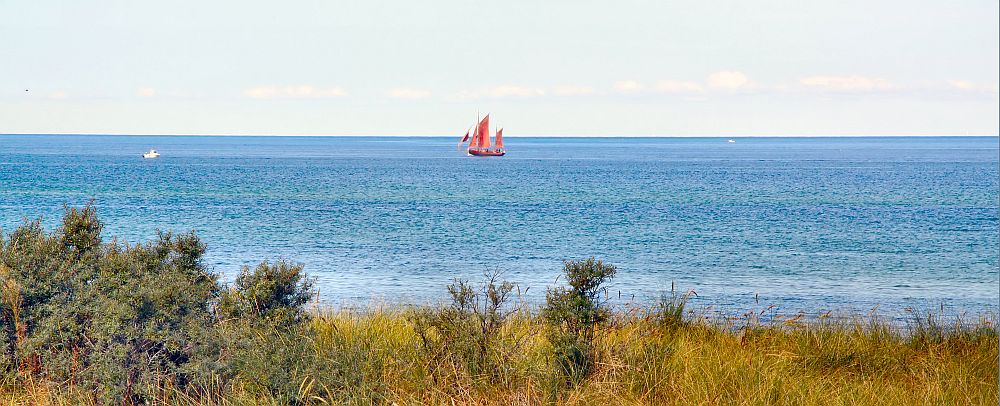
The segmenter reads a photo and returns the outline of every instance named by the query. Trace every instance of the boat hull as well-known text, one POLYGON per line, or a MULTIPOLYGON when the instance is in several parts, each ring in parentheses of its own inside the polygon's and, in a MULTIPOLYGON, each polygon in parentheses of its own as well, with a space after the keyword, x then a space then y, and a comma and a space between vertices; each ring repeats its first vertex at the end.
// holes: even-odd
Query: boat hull
POLYGON ((474 156, 501 156, 505 155, 505 150, 477 150, 469 149, 467 154, 474 156))

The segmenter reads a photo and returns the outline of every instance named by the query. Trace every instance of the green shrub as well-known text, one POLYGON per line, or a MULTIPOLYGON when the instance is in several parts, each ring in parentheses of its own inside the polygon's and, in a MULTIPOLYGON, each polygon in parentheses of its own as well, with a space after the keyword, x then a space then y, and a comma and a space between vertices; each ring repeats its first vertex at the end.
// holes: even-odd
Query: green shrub
POLYGON ((279 261, 273 264, 264 261, 253 269, 244 267, 232 286, 221 293, 216 310, 219 319, 217 328, 221 335, 226 356, 224 375, 248 385, 254 391, 274 400, 280 404, 306 404, 311 397, 325 395, 319 394, 312 389, 325 388, 341 389, 348 386, 339 375, 341 371, 336 359, 321 358, 313 344, 312 333, 307 326, 308 315, 302 307, 313 298, 313 281, 306 277, 301 264, 279 261), (310 385, 317 382, 321 385, 310 385))
MULTIPOLYGON (((283 262, 244 269, 231 288, 224 290, 217 277, 202 264, 205 246, 194 234, 159 233, 155 242, 133 245, 101 241, 102 226, 92 205, 82 209, 68 208, 60 227, 47 235, 39 221, 27 222, 0 240, 0 368, 4 383, 17 385, 18 380, 41 381, 84 390, 96 403, 147 403, 165 388, 194 394, 223 380, 238 379, 269 383, 261 386, 277 399, 289 399, 287 386, 301 384, 288 379, 300 376, 301 366, 313 361, 305 329, 307 317, 303 307, 312 297, 312 283, 302 271, 302 266, 283 262)), ((319 366, 304 369, 316 376, 319 366)))
POLYGON ((489 381, 494 381, 502 376, 507 367, 504 363, 517 348, 504 348, 500 344, 508 338, 502 328, 511 315, 518 311, 519 307, 509 302, 516 285, 501 278, 501 273, 497 270, 485 272, 483 283, 477 287, 464 280, 457 279, 447 288, 451 298, 450 306, 440 308, 428 307, 418 309, 409 316, 421 341, 422 349, 427 355, 432 376, 442 365, 457 364, 463 366, 466 372, 475 379, 484 378, 489 381))
POLYGON ((616 275, 616 268, 592 257, 581 261, 565 261, 563 271, 569 287, 560 287, 549 289, 546 295, 546 303, 541 312, 541 316, 549 325, 548 338, 553 347, 553 353, 557 370, 567 383, 576 384, 588 375, 594 363, 593 346, 595 327, 607 318, 608 312, 600 298, 601 286, 616 275))
POLYGON ((312 299, 314 281, 306 277, 302 264, 294 264, 283 260, 272 264, 265 261, 257 266, 253 271, 248 267, 244 266, 232 287, 222 293, 217 307, 220 318, 248 318, 252 320, 264 320, 281 325, 294 325, 299 324, 308 318, 303 306, 312 299))
POLYGON ((103 244, 100 233, 103 227, 92 206, 81 209, 67 209, 61 227, 47 235, 37 221, 23 224, 0 243, 0 280, 3 308, 0 312, 0 326, 6 338, 2 364, 8 377, 15 373, 80 387, 92 392, 98 401, 136 403, 151 398, 150 390, 162 381, 182 388, 215 368, 211 355, 214 342, 211 333, 212 316, 210 306, 218 291, 216 276, 206 270, 200 261, 206 247, 193 235, 161 233, 156 241, 142 245, 103 244))
POLYGON ((292 326, 273 324, 267 321, 229 320, 218 326, 225 348, 224 370, 219 372, 228 380, 235 380, 245 386, 252 392, 264 398, 272 399, 279 404, 302 404, 299 387, 307 377, 315 376, 317 371, 331 365, 319 360, 303 326, 292 326))

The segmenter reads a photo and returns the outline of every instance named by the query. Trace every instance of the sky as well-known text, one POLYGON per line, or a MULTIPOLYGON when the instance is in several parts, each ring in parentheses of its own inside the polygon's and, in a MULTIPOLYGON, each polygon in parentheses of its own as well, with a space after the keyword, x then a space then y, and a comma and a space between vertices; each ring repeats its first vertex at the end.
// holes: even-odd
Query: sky
POLYGON ((998 135, 999 10, 997 0, 817 1, 792 0, 568 1, 450 1, 102 1, 0 0, 0 133, 275 135, 460 135, 487 111, 507 136, 530 135, 664 136, 809 135, 998 135))

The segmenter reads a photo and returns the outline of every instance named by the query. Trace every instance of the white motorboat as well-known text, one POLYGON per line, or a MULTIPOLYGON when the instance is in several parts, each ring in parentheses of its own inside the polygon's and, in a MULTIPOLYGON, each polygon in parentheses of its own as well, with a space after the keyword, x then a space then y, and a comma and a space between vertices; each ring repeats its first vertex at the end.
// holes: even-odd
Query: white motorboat
POLYGON ((143 158, 156 158, 160 157, 160 155, 155 149, 151 149, 147 152, 142 154, 143 158))
POLYGON ((729 143, 733 143, 737 142, 733 139, 730 139, 726 141, 729 143))

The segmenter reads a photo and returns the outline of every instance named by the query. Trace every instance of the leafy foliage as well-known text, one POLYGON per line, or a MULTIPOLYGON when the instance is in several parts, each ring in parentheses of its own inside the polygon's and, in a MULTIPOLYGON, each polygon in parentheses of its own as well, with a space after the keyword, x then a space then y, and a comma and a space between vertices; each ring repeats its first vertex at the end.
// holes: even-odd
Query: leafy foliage
POLYGON ((102 244, 100 233, 103 227, 91 206, 81 209, 67 209, 62 226, 50 235, 45 234, 38 221, 25 224, 13 232, 0 246, 0 270, 3 310, 0 314, 0 330, 16 339, 6 343, 3 365, 20 373, 87 388, 102 399, 137 402, 151 395, 148 391, 155 383, 167 381, 183 386, 212 369, 211 304, 218 291, 217 277, 206 270, 201 261, 206 247, 193 235, 161 233, 156 241, 143 245, 102 244))
POLYGON ((548 337, 551 343, 558 370, 568 379, 568 383, 578 383, 589 373, 594 363, 593 346, 595 327, 607 318, 608 312, 600 298, 603 284, 615 276, 617 269, 612 265, 592 257, 585 260, 564 262, 563 272, 569 286, 549 289, 546 296, 546 303, 540 313, 550 326, 548 337))
POLYGON ((437 366, 452 363, 464 366, 467 373, 472 377, 495 381, 508 369, 506 364, 521 340, 502 331, 505 322, 521 308, 509 301, 516 285, 501 278, 499 269, 485 272, 483 284, 476 286, 465 280, 457 279, 447 288, 452 300, 450 306, 439 308, 422 308, 411 314, 410 318, 420 339, 423 350, 430 355, 430 369, 433 377, 437 366), (502 346, 504 342, 513 344, 509 347, 502 346))
POLYGON ((256 320, 266 320, 281 325, 294 325, 305 321, 308 317, 302 307, 313 297, 313 281, 306 277, 302 264, 293 264, 286 261, 278 261, 272 265, 266 261, 259 264, 252 272, 249 267, 244 267, 236 279, 233 287, 223 292, 219 301, 218 310, 222 318, 248 318, 256 320))
POLYGON ((302 391, 302 383, 319 378, 331 385, 338 381, 336 364, 319 358, 311 339, 312 334, 307 325, 309 318, 303 307, 313 296, 313 281, 306 277, 301 264, 279 261, 273 264, 264 261, 252 270, 245 266, 231 287, 221 293, 217 308, 218 321, 217 328, 227 351, 225 377, 244 382, 269 395, 282 404, 299 404, 307 393, 302 391))
POLYGON ((239 368, 241 359, 234 356, 254 333, 252 329, 267 325, 271 331, 301 331, 307 317, 302 307, 311 297, 311 282, 305 276, 300 265, 263 263, 254 270, 244 269, 232 289, 222 289, 217 275, 207 270, 202 260, 206 247, 194 234, 159 233, 155 241, 137 245, 101 241, 103 226, 91 205, 81 209, 67 208, 60 228, 47 235, 38 221, 27 222, 0 240, 0 364, 5 379, 40 379, 87 390, 98 403, 144 403, 165 385, 184 390, 213 381, 239 368), (221 320, 238 318, 249 327, 239 331, 244 339, 233 339, 221 320))

